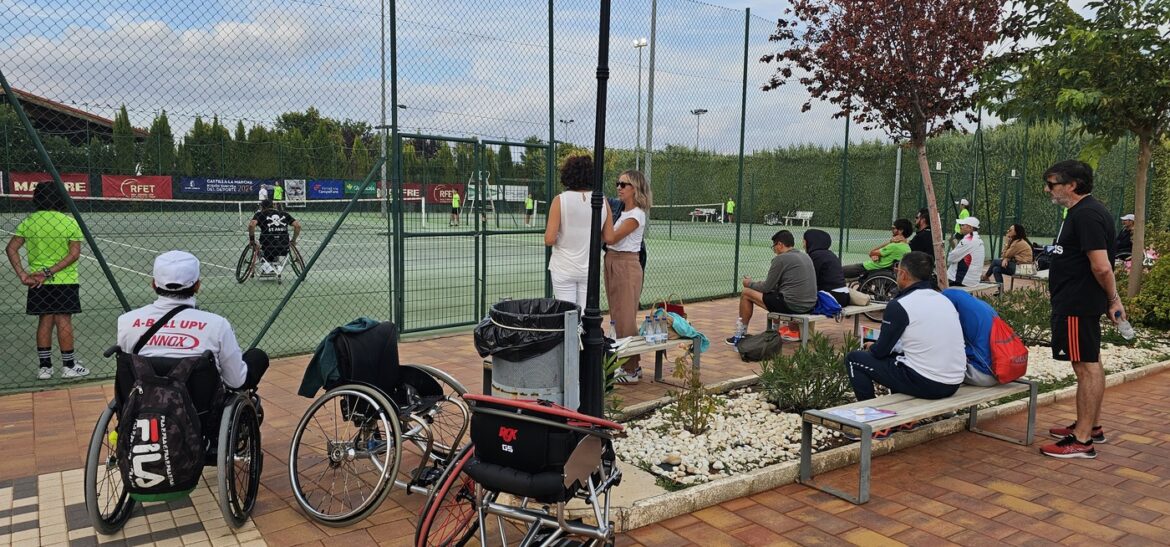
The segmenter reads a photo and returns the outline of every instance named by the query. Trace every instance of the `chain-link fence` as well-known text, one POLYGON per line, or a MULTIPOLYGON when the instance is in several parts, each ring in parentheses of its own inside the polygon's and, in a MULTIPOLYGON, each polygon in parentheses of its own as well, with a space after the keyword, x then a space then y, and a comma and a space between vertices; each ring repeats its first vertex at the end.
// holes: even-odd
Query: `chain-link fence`
MULTIPOLYGON (((192 251, 204 262, 199 306, 230 318, 243 345, 256 341, 275 355, 309 352, 332 327, 362 315, 395 320, 408 332, 472 325, 494 300, 547 295, 547 251, 542 237, 549 200, 561 191, 556 168, 570 155, 591 152, 594 143, 598 12, 593 1, 460 3, 457 7, 413 0, 294 2, 266 0, 211 5, 145 0, 134 7, 64 0, 49 7, 28 6, 0 23, 6 38, 0 68, 15 91, 0 104, 0 231, 24 242, 14 253, 26 276, 0 275, 0 320, 4 325, 0 392, 49 386, 61 379, 40 380, 38 350, 51 346, 55 368, 69 340, 44 342, 27 293, 48 263, 55 284, 74 285, 61 263, 75 247, 79 312, 71 314, 76 356, 101 379, 114 371, 99 353, 114 342, 117 316, 156 298, 150 286, 152 259, 169 248, 192 251), (297 244, 309 265, 306 276, 283 268, 240 277, 259 191, 278 192, 288 213, 304 228, 297 244), (38 183, 49 179, 50 164, 59 174, 73 206, 54 216, 53 233, 39 227, 32 196, 38 183), (10 103, 17 102, 34 130, 30 135, 10 103)), ((643 305, 676 294, 687 300, 734 294, 740 275, 763 276, 770 258, 770 235, 786 222, 798 237, 806 224, 830 231, 845 262, 858 261, 883 238, 893 218, 910 218, 925 201, 914 153, 902 153, 881 134, 850 127, 823 103, 801 113, 807 94, 798 84, 761 92, 773 69, 758 59, 780 47, 768 41, 776 22, 691 0, 615 2, 612 22, 604 164, 607 193, 622 170, 637 168, 647 172, 653 191, 643 305)), ((1017 123, 931 139, 928 149, 946 225, 954 220, 953 202, 967 197, 988 234, 1002 234, 1009 222, 1021 222, 1038 238, 1054 234, 1060 214, 1040 193, 1039 173, 1057 159, 1075 156, 1085 142, 1064 123, 1017 123)), ((1125 140, 1101 162, 1097 195, 1119 214, 1132 208, 1132 176, 1136 145, 1125 140)), ((54 288, 53 302, 73 302, 54 288)))

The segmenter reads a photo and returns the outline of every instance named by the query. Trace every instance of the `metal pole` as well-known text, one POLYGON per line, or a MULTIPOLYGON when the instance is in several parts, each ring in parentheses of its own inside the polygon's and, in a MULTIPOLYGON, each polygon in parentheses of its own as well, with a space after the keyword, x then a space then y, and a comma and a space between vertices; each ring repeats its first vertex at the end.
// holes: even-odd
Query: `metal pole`
MULTIPOLYGON (((387 206, 389 195, 387 184, 387 141, 386 128, 387 124, 386 107, 386 55, 385 46, 386 0, 381 1, 380 42, 381 60, 380 64, 381 106, 380 124, 382 128, 380 135, 380 146, 382 159, 378 193, 381 198, 380 211, 384 218, 387 213, 387 206)), ((388 0, 393 2, 396 0, 388 0)))
POLYGON ((635 169, 639 169, 640 163, 639 155, 641 146, 641 100, 642 78, 642 52, 647 43, 645 39, 640 39, 634 41, 634 46, 638 51, 638 81, 636 139, 635 154, 635 169))
POLYGON ((647 110, 646 145, 645 149, 644 174, 648 182, 653 181, 652 176, 653 124, 656 45, 656 22, 657 0, 651 0, 651 19, 649 45, 650 49, 649 60, 647 110))
POLYGON ((401 144, 399 136, 398 111, 397 33, 396 0, 388 0, 390 9, 390 63, 391 85, 391 104, 396 105, 391 110, 391 137, 393 149, 391 179, 393 205, 394 249, 395 268, 393 277, 395 290, 394 299, 394 319, 400 331, 406 328, 405 319, 405 269, 404 228, 402 204, 401 157, 401 144))
MULTIPOLYGON (((555 132, 554 58, 554 0, 548 0, 547 18, 548 22, 548 105, 549 146, 546 151, 547 164, 546 173, 546 190, 545 194, 548 201, 548 207, 551 208, 551 200, 555 198, 554 191, 555 149, 556 151, 555 132)), ((551 272, 544 268, 545 297, 550 299, 553 295, 551 280, 551 272)), ((548 264, 551 258, 552 246, 545 246, 545 259, 544 264, 548 264)), ((538 219, 539 211, 535 211, 538 219)))
POLYGON ((584 318, 584 358, 581 365, 581 412, 598 417, 603 416, 603 402, 604 388, 602 376, 603 341, 599 306, 601 265, 600 257, 604 167, 606 105, 607 91, 611 4, 610 0, 601 0, 598 47, 597 87, 594 155, 595 159, 594 186, 591 203, 592 209, 588 269, 587 294, 584 318))
MULTIPOLYGON (((744 161, 746 117, 746 97, 750 25, 750 8, 746 8, 745 13, 744 49, 743 58, 743 72, 741 84, 741 121, 739 145, 739 156, 737 180, 737 190, 736 199, 737 203, 743 203, 744 161)), ((735 255, 733 267, 732 290, 730 294, 736 294, 740 287, 738 272, 739 268, 741 226, 742 214, 735 216, 735 255)))
POLYGON ((838 240, 838 255, 844 261, 845 238, 846 212, 846 193, 848 173, 848 154, 850 123, 850 116, 846 115, 846 120, 844 146, 842 161, 842 171, 840 183, 840 201, 839 205, 840 209, 839 214, 840 218, 838 240))
POLYGON ((895 174, 893 198, 893 209, 891 223, 895 222, 898 218, 900 190, 900 184, 902 161, 902 146, 896 146, 896 157, 895 174))

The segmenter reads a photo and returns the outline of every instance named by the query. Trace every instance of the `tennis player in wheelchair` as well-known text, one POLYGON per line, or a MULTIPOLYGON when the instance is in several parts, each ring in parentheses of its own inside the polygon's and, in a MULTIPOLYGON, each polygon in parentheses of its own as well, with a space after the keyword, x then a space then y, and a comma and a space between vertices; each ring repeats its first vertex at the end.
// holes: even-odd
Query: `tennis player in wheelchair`
POLYGON ((279 278, 288 259, 290 252, 290 245, 294 245, 301 231, 301 224, 288 213, 274 208, 272 200, 268 199, 261 202, 261 210, 255 213, 248 226, 249 240, 251 244, 256 245, 256 228, 260 227, 259 249, 260 261, 258 274, 261 278, 274 277, 279 278), (290 240, 289 234, 290 226, 294 232, 290 240))

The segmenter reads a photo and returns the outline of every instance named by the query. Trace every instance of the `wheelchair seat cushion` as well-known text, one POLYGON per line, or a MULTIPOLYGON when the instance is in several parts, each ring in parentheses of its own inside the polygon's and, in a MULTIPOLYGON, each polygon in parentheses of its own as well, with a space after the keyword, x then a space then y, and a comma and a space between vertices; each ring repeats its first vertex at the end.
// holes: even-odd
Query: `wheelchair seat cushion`
POLYGON ((574 493, 564 487, 561 473, 552 471, 530 473, 509 467, 498 465, 474 457, 465 465, 465 470, 475 481, 491 491, 501 492, 523 497, 529 497, 541 503, 556 503, 569 500, 574 493))

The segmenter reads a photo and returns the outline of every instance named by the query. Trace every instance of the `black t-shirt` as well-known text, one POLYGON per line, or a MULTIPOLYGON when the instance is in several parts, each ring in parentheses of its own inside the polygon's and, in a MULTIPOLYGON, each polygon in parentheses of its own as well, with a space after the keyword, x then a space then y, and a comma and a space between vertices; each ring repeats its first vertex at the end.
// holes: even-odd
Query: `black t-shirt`
POLYGON ((251 220, 256 221, 261 233, 261 243, 274 242, 287 242, 289 239, 289 232, 295 219, 291 215, 286 212, 273 209, 264 209, 256 213, 251 220))
POLYGON ((917 232, 909 242, 909 245, 912 251, 924 252, 933 258, 934 254, 934 249, 931 229, 928 227, 918 232, 917 232))
POLYGON ((1087 252, 1094 250, 1106 250, 1110 264, 1114 260, 1116 252, 1114 226, 1110 212, 1096 199, 1089 194, 1069 210, 1054 242, 1049 281, 1053 314, 1059 316, 1098 316, 1107 312, 1109 297, 1093 275, 1087 252))

